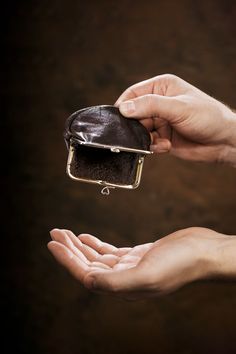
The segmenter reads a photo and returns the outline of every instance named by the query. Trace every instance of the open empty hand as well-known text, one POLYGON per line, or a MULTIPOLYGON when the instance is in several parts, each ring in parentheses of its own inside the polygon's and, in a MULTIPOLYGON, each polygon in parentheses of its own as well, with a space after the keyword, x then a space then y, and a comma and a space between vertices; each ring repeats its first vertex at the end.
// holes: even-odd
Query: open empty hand
POLYGON ((89 234, 82 234, 77 237, 70 231, 55 229, 51 231, 52 241, 48 243, 48 248, 57 260, 81 283, 90 290, 97 292, 109 293, 129 299, 140 299, 170 292, 194 280, 217 276, 223 272, 232 277, 236 272, 235 262, 227 268, 228 262, 232 261, 235 250, 231 249, 232 255, 228 254, 228 261, 225 263, 219 256, 221 248, 225 249, 225 245, 232 237, 220 234, 208 229, 200 228, 188 228, 169 235, 155 242, 139 245, 131 248, 127 247, 118 248, 99 239, 89 234))

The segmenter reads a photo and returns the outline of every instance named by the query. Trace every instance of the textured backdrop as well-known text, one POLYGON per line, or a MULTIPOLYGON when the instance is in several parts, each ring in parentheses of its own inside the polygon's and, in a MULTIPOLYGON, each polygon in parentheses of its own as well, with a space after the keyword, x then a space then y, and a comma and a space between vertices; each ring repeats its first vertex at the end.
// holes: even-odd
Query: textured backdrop
POLYGON ((3 291, 7 313, 5 328, 10 337, 6 342, 5 353, 63 354, 134 354, 158 353, 163 354, 232 354, 236 352, 235 331, 236 307, 236 283, 210 282, 192 284, 173 294, 163 298, 134 303, 92 294, 85 290, 57 264, 46 249, 50 229, 54 227, 70 228, 77 233, 88 232, 118 246, 132 245, 155 240, 173 231, 190 226, 205 226, 224 233, 236 234, 236 170, 229 167, 191 163, 166 156, 146 158, 141 187, 135 191, 113 191, 109 197, 103 197, 98 187, 73 182, 65 175, 66 151, 62 136, 65 119, 76 109, 95 104, 112 104, 123 90, 131 84, 162 73, 174 73, 231 106, 236 108, 236 8, 235 1, 164 1, 29 1, 10 1, 2 10, 1 33, 2 42, 1 67, 2 78, 1 92, 4 111, 1 118, 2 133, 5 137, 6 157, 3 172, 2 193, 6 198, 2 215, 7 223, 2 236, 2 255, 6 258, 4 267, 7 283, 3 291))

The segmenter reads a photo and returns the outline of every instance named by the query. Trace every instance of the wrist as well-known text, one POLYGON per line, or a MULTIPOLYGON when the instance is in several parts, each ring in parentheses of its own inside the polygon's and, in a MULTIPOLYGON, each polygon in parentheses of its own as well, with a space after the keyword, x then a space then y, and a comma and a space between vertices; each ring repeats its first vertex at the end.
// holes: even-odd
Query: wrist
POLYGON ((229 128, 228 127, 228 132, 226 142, 222 147, 219 157, 219 161, 225 163, 232 165, 234 167, 236 167, 236 113, 228 109, 227 114, 227 120, 229 128))
POLYGON ((235 258, 236 250, 236 236, 231 236, 220 234, 213 242, 214 243, 208 253, 207 257, 207 265, 205 275, 206 278, 227 278, 236 279, 236 256, 235 258))

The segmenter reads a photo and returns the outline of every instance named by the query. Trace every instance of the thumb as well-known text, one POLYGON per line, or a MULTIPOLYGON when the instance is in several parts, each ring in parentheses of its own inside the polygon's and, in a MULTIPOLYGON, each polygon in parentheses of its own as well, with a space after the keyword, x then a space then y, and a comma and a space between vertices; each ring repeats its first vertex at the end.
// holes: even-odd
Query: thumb
POLYGON ((116 271, 105 271, 101 272, 96 271, 88 274, 84 281, 84 285, 91 290, 99 291, 104 292, 126 292, 126 291, 130 292, 144 288, 146 283, 147 277, 144 273, 142 268, 138 266, 132 268, 124 270, 116 271))
POLYGON ((149 94, 142 96, 138 97, 131 100, 125 101, 120 104, 119 107, 120 112, 126 117, 141 119, 146 118, 159 116, 171 122, 176 119, 181 111, 181 103, 175 97, 171 97, 163 96, 155 94, 149 94))

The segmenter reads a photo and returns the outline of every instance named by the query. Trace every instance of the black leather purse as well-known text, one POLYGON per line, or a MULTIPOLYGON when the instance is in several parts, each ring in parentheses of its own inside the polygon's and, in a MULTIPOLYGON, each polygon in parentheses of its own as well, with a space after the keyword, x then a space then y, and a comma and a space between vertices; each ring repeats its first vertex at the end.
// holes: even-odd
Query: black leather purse
POLYGON ((143 164, 145 155, 150 154, 150 135, 146 129, 141 123, 134 119, 128 119, 122 116, 117 107, 106 105, 84 108, 74 113, 67 119, 64 136, 67 147, 69 151, 67 165, 67 173, 73 179, 79 181, 99 184, 104 187, 102 191, 103 194, 109 194, 109 188, 123 188, 132 189, 137 188, 140 182, 143 164))

